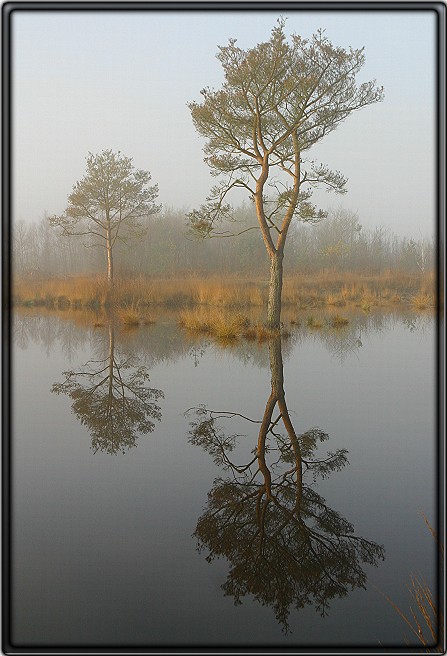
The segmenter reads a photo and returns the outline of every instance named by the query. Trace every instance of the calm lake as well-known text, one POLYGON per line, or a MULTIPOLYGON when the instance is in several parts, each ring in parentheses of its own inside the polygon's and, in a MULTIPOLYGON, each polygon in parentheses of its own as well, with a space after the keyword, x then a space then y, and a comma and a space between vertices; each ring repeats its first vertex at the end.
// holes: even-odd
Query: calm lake
POLYGON ((437 548, 422 515, 435 527, 437 507, 436 360, 436 323, 432 315, 372 314, 352 316, 348 325, 340 329, 296 327, 289 338, 262 343, 241 341, 223 345, 182 332, 169 317, 131 331, 109 322, 97 327, 78 325, 66 317, 14 312, 12 340, 12 488, 12 643, 17 647, 226 647, 404 647, 418 644, 384 594, 408 614, 411 600, 406 587, 413 572, 421 575, 436 593, 437 548))

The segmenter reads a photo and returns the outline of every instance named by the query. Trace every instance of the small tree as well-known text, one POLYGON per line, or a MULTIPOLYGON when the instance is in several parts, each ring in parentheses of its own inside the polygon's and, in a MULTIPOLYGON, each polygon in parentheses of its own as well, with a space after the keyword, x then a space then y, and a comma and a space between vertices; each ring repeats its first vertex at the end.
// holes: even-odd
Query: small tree
POLYGON ((107 273, 110 289, 113 284, 113 248, 118 241, 126 242, 131 238, 136 238, 144 235, 146 231, 143 221, 148 215, 157 213, 161 208, 153 203, 158 195, 158 185, 148 186, 151 176, 149 172, 135 169, 132 163, 132 159, 106 149, 101 153, 96 155, 89 153, 87 157, 87 171, 84 177, 73 186, 73 191, 68 197, 68 206, 63 214, 50 217, 50 224, 62 228, 62 234, 68 236, 80 236, 85 235, 91 238, 89 245, 99 246, 105 249, 107 256, 107 273))
POLYGON ((356 85, 356 75, 366 61, 362 50, 335 48, 320 30, 308 41, 294 34, 289 44, 286 39, 283 19, 272 30, 270 40, 245 51, 238 47, 232 38, 227 46, 219 48, 218 58, 224 70, 225 81, 218 92, 207 88, 201 91, 203 101, 188 104, 197 132, 207 139, 204 151, 213 176, 224 175, 220 183, 214 186, 205 204, 188 214, 188 222, 193 231, 204 237, 219 235, 216 229, 222 219, 231 218, 232 210, 225 197, 233 188, 243 188, 248 192, 255 205, 258 226, 270 259, 270 287, 268 305, 268 327, 279 330, 280 319, 284 248, 291 220, 317 221, 325 217, 327 213, 311 204, 312 188, 321 186, 339 193, 345 193, 346 179, 337 171, 331 171, 327 166, 305 158, 307 151, 335 128, 352 112, 383 99, 383 90, 372 81, 356 85))

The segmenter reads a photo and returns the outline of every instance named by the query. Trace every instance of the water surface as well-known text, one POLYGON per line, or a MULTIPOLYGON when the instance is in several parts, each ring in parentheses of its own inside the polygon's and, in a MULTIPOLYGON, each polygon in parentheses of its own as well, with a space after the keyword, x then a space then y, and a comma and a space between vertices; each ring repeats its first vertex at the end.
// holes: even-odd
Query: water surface
POLYGON ((434 320, 430 317, 379 315, 353 317, 346 328, 338 330, 297 328, 289 339, 260 344, 243 341, 222 346, 184 334, 168 319, 130 332, 112 324, 86 328, 60 317, 14 314, 12 358, 12 588, 13 644, 17 646, 262 646, 405 647, 408 631, 383 594, 407 611, 410 602, 406 588, 411 572, 420 572, 434 588, 436 579, 436 547, 420 513, 436 522, 436 400, 434 320))

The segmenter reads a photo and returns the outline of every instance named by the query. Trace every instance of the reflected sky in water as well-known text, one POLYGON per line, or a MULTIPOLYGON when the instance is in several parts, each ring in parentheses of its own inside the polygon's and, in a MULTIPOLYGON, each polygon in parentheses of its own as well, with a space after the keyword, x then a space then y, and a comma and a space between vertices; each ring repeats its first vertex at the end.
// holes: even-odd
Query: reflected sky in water
POLYGON ((433 318, 414 315, 361 315, 342 330, 311 330, 301 325, 279 346, 242 341, 226 347, 182 334, 171 320, 129 331, 113 326, 85 327, 57 317, 14 314, 12 354, 13 456, 13 639, 20 645, 164 646, 177 645, 366 646, 405 646, 406 627, 379 592, 408 607, 406 587, 411 571, 419 571, 432 583, 436 575, 435 547, 420 513, 436 522, 435 330, 433 318), (219 412, 211 431, 193 434, 211 411, 219 412), (277 567, 276 548, 287 566, 277 567), (115 387, 110 396, 110 371, 115 387))

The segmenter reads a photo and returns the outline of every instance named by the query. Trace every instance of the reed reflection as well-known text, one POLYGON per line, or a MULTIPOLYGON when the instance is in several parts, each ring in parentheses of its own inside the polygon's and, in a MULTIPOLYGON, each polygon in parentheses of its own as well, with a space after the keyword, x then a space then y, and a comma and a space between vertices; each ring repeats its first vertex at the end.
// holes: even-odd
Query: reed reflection
POLYGON ((225 594, 234 597, 235 604, 240 604, 243 597, 249 594, 262 604, 271 606, 284 632, 289 632, 288 616, 292 608, 298 609, 311 604, 324 616, 332 599, 345 597, 349 591, 367 585, 364 564, 375 565, 384 557, 384 547, 355 534, 353 525, 329 506, 313 487, 318 477, 323 478, 347 465, 347 451, 342 448, 318 458, 316 452, 320 443, 328 440, 328 435, 317 427, 297 435, 292 423, 285 398, 281 346, 281 337, 270 339, 268 344, 271 374, 271 389, 262 419, 257 421, 238 413, 212 411, 203 406, 189 410, 187 414, 192 417, 189 441, 205 449, 228 475, 215 480, 204 512, 199 519, 194 533, 200 551, 207 549, 209 563, 216 557, 226 557, 230 565, 228 576, 222 587, 225 594), (257 443, 245 462, 237 455, 247 438, 238 432, 230 433, 221 425, 230 421, 259 425, 257 443))
POLYGON ((157 401, 164 396, 161 390, 148 387, 149 377, 147 366, 137 366, 137 359, 132 357, 118 359, 115 352, 115 329, 112 319, 108 324, 108 348, 106 357, 98 360, 90 360, 77 370, 64 371, 65 380, 52 386, 51 391, 57 394, 67 394, 72 400, 72 410, 91 435, 91 447, 94 452, 103 451, 111 454, 124 453, 129 449, 135 447, 139 434, 148 434, 154 430, 156 421, 161 421, 161 409, 157 401))

